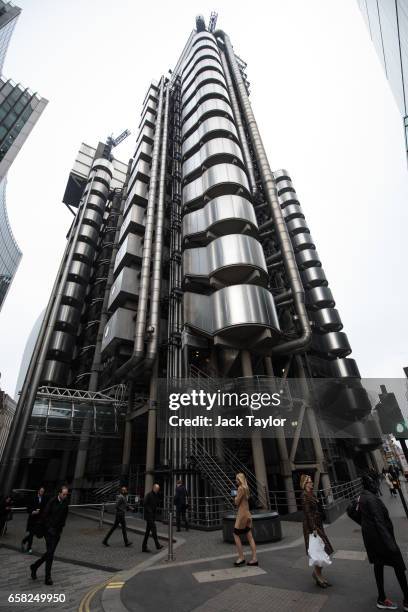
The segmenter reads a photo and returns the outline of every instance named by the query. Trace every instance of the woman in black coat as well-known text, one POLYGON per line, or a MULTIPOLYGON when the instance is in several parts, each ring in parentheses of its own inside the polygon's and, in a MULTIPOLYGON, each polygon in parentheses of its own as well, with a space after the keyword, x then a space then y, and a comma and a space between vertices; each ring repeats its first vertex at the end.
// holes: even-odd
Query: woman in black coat
POLYGON ((408 612, 408 585, 405 571, 406 567, 400 550, 395 539, 393 527, 387 508, 377 496, 377 485, 371 477, 363 475, 363 491, 360 496, 358 504, 361 520, 362 534, 369 561, 374 565, 374 570, 378 591, 377 608, 394 610, 398 607, 387 598, 384 589, 384 565, 393 567, 404 596, 403 610, 408 612))

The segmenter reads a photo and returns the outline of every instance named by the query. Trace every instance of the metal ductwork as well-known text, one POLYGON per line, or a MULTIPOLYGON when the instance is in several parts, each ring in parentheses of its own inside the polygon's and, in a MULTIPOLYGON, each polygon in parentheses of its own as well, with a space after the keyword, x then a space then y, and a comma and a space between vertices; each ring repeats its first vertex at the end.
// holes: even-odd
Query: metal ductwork
MULTIPOLYGON (((162 164, 161 171, 159 176, 161 142, 163 119, 164 93, 165 84, 163 76, 160 83, 158 110, 152 156, 152 165, 146 217, 146 221, 143 248, 140 281, 139 297, 136 318, 134 344, 132 356, 115 372, 115 379, 117 380, 129 374, 143 359, 145 355, 145 349, 147 314, 150 289, 150 282, 153 247, 154 228, 157 222, 155 211, 156 207, 157 184, 160 179, 159 194, 164 200, 164 188, 161 188, 161 181, 165 179, 166 164, 162 164)), ((166 93, 165 113, 168 113, 167 101, 168 97, 166 93)), ((158 209, 163 210, 164 202, 159 202, 158 209)), ((160 253, 162 248, 160 244, 160 253)), ((164 160, 166 155, 165 151, 164 160)))

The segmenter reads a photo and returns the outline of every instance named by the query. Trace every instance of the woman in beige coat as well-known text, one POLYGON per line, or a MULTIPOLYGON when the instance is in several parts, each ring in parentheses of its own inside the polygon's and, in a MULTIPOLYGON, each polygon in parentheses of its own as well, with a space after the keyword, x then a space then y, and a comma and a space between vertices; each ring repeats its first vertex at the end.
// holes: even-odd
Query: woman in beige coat
POLYGON ((241 473, 236 474, 237 494, 234 501, 237 508, 237 514, 234 529, 234 539, 238 553, 238 558, 233 565, 237 567, 245 565, 245 560, 240 536, 246 534, 252 553, 251 561, 247 562, 247 565, 252 566, 257 566, 258 564, 256 553, 256 545, 251 531, 252 525, 252 517, 249 508, 249 490, 245 475, 241 473))

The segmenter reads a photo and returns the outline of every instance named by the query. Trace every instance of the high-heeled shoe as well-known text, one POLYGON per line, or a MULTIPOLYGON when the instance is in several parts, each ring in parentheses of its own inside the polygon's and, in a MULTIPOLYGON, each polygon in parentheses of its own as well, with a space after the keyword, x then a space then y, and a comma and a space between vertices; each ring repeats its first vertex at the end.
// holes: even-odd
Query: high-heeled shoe
POLYGON ((315 580, 316 586, 318 586, 321 588, 327 588, 327 586, 325 582, 319 577, 317 575, 314 571, 312 574, 313 579, 315 580))

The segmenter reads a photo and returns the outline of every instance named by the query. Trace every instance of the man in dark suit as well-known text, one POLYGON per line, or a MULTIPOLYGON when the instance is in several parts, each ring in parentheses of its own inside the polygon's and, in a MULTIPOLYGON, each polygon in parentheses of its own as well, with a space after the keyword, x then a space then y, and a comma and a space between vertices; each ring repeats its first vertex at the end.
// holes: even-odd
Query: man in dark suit
POLYGON ((46 551, 43 556, 30 566, 32 580, 38 579, 36 573, 40 566, 45 562, 45 584, 50 585, 54 584, 51 578, 51 570, 55 551, 61 536, 62 531, 65 525, 68 512, 68 487, 62 486, 59 490, 57 496, 50 499, 45 508, 42 516, 42 520, 44 527, 46 546, 46 551))
POLYGON ((45 508, 47 501, 45 497, 45 487, 40 487, 35 495, 30 502, 27 508, 28 516, 26 530, 29 533, 23 539, 21 544, 22 552, 32 553, 32 546, 34 535, 39 535, 41 527, 42 514, 45 508))
POLYGON ((4 499, 0 500, 0 537, 3 535, 6 529, 7 523, 12 518, 12 514, 13 500, 11 495, 7 495, 4 499))
POLYGON ((182 481, 178 480, 176 484, 176 488, 174 498, 174 504, 176 508, 176 521, 177 531, 180 532, 181 528, 181 519, 183 519, 185 526, 186 531, 188 531, 189 527, 186 516, 186 510, 188 506, 188 493, 182 481))
POLYGON ((157 483, 153 485, 152 490, 144 497, 144 516, 146 523, 146 529, 142 546, 142 552, 152 552, 147 547, 148 538, 151 533, 155 543, 157 551, 163 548, 158 539, 156 526, 155 523, 157 509, 159 501, 159 494, 160 487, 157 483))
POLYGON ((126 547, 131 546, 132 542, 128 541, 126 526, 126 511, 129 509, 128 504, 128 496, 127 498, 128 491, 126 486, 122 486, 116 502, 116 514, 115 521, 113 525, 105 537, 102 542, 105 546, 109 546, 108 541, 114 530, 120 525, 122 529, 123 540, 126 547))

